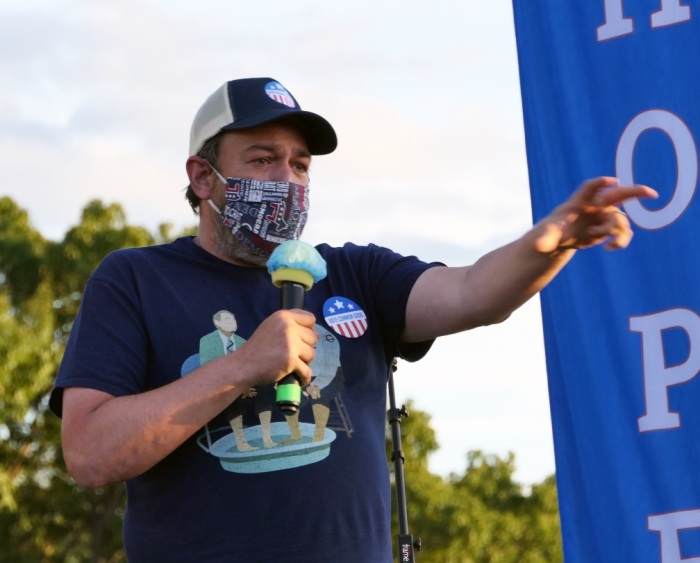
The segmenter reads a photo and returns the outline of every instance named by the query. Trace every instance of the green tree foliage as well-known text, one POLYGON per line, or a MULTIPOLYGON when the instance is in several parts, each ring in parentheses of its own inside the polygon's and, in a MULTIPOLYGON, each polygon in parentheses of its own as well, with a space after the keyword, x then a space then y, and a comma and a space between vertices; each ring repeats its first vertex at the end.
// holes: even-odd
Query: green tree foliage
MULTIPOLYGON (((79 224, 68 231, 61 242, 46 240, 30 223, 28 214, 7 197, 0 199, 0 335, 0 463, 0 562, 110 562, 125 561, 120 536, 125 498, 123 486, 117 485, 93 491, 80 490, 67 474, 60 449, 60 421, 48 411, 48 397, 87 279, 104 256, 117 249, 163 242, 194 231, 173 234, 171 226, 162 224, 155 236, 142 228, 128 225, 121 205, 91 201, 84 209, 79 224)), ((445 479, 428 471, 428 457, 439 447, 428 415, 417 410, 403 420, 403 448, 407 460, 405 472, 410 531, 423 539, 424 548, 415 559, 427 562, 555 562, 561 560, 556 494, 553 477, 527 491, 513 481, 514 457, 504 460, 478 452, 469 452, 465 473, 445 479)))
MULTIPOLYGON (((79 224, 68 231, 63 241, 53 242, 45 239, 32 227, 27 214, 10 199, 0 197, 0 365, 0 529, 4 532, 0 545, 0 561, 24 562, 51 561, 122 561, 120 521, 124 503, 124 487, 118 486, 92 491, 80 490, 66 473, 60 449, 60 421, 48 411, 48 398, 86 279, 105 255, 119 248, 138 246, 161 241, 143 229, 127 225, 122 207, 115 204, 107 206, 98 201, 91 202, 85 207, 79 224)), ((169 234, 170 228, 166 224, 160 228, 160 236, 169 234)))

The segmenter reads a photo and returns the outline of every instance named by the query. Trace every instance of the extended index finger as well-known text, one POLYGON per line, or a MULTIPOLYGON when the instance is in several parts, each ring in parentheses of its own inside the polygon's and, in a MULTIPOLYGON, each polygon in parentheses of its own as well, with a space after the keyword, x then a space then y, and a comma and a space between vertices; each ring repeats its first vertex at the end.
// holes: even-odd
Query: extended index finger
POLYGON ((577 194, 579 202, 583 204, 589 203, 598 206, 604 207, 617 205, 629 199, 636 198, 657 198, 659 193, 647 186, 639 184, 628 186, 620 186, 617 178, 611 177, 600 177, 589 180, 582 185, 577 194))
POLYGON ((601 200, 596 202, 603 206, 615 206, 633 198, 658 198, 658 193, 650 187, 643 185, 634 185, 630 186, 620 186, 608 188, 600 192, 597 197, 601 200))

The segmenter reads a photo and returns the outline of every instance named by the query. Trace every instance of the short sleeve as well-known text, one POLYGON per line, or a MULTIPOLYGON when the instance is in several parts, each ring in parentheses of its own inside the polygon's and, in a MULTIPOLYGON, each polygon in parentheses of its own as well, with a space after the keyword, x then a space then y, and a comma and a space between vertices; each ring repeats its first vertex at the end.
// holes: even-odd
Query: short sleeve
POLYGON ((133 394, 143 390, 147 367, 147 341, 135 285, 127 263, 119 259, 118 254, 112 254, 103 261, 88 282, 81 303, 79 311, 72 328, 54 388, 51 393, 49 407, 59 418, 62 414, 62 391, 68 387, 81 387, 94 389, 118 396, 133 394))

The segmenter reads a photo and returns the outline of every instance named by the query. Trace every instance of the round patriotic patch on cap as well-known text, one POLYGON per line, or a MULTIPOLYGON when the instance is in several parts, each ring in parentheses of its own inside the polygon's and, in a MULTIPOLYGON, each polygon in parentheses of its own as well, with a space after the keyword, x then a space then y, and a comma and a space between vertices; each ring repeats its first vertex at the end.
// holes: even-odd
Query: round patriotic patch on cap
POLYGON ((279 103, 291 108, 295 108, 296 106, 294 99, 288 91, 277 81, 273 81, 265 84, 265 92, 270 98, 279 103))
POLYGON ((353 301, 347 297, 336 296, 326 300, 323 307, 323 312, 325 321, 332 330, 339 335, 350 338, 357 338, 363 335, 366 331, 368 327, 367 317, 363 310, 353 301))

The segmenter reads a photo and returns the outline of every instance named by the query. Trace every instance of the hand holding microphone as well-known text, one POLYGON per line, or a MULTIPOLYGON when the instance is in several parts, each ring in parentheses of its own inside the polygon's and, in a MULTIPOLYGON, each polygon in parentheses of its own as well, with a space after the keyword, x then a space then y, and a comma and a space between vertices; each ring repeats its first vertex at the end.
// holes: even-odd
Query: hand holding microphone
MULTIPOLYGON (((267 263, 267 269, 271 275, 273 284, 281 289, 280 309, 303 309, 305 292, 311 289, 314 283, 326 277, 326 263, 313 246, 298 240, 289 240, 277 247, 272 253, 267 263)), ((301 398, 301 389, 298 377, 293 372, 280 380, 277 385, 276 400, 278 408, 286 415, 294 415, 298 410, 301 398)))

